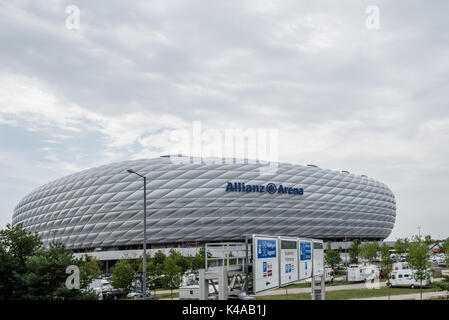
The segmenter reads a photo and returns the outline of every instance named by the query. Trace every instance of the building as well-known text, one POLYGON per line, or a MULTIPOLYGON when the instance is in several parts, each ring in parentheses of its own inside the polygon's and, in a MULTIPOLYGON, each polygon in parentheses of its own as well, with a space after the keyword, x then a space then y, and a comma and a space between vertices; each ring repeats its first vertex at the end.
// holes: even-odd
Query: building
POLYGON ((269 173, 263 171, 265 164, 246 160, 208 159, 163 156, 158 158, 120 162, 85 170, 56 180, 39 187, 20 201, 13 212, 13 224, 22 223, 28 230, 38 232, 45 244, 57 239, 76 252, 90 252, 131 251, 142 248, 143 236, 143 179, 126 171, 131 169, 147 177, 147 245, 149 249, 181 247, 194 247, 205 242, 243 240, 246 234, 262 234, 306 237, 337 241, 350 238, 359 238, 363 240, 382 240, 389 236, 394 225, 396 213, 395 199, 393 193, 385 184, 363 175, 322 169, 313 165, 276 164, 275 172, 269 173))

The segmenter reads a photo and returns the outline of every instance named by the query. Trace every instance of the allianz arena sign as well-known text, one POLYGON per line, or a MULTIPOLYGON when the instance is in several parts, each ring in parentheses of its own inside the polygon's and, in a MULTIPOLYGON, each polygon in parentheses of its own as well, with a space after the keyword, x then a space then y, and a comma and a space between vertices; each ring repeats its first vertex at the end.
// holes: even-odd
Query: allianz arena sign
POLYGON ((228 182, 226 186, 226 192, 245 192, 249 193, 250 192, 263 193, 268 192, 266 193, 273 194, 277 193, 280 194, 284 194, 303 195, 304 193, 303 188, 284 186, 281 184, 277 185, 273 183, 269 183, 265 185, 246 184, 243 182, 228 182))

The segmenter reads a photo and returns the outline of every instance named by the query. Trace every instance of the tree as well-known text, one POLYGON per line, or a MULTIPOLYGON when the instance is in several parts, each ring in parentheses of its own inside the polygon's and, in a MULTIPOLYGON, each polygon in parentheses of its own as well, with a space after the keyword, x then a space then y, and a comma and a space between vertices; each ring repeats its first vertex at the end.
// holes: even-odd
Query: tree
POLYGON ((443 278, 443 280, 437 283, 437 286, 441 289, 447 292, 447 294, 446 298, 449 299, 449 277, 448 275, 444 275, 443 278))
POLYGON ((410 267, 413 271, 414 278, 420 282, 420 295, 422 301, 422 281, 430 279, 430 274, 427 270, 429 266, 428 260, 430 256, 429 252, 428 247, 422 238, 418 236, 415 236, 410 244, 407 257, 407 261, 410 267))
POLYGON ((154 255, 154 257, 153 258, 156 265, 163 265, 165 261, 166 257, 167 258, 165 254, 160 250, 158 250, 154 255))
POLYGON ((189 269, 189 263, 186 257, 185 257, 174 249, 170 249, 168 258, 173 259, 174 262, 181 268, 181 272, 184 273, 189 269))
POLYGON ((20 298, 33 300, 86 299, 96 299, 96 295, 93 291, 88 289, 90 281, 94 275, 91 270, 83 265, 83 260, 73 258, 73 251, 67 250, 63 244, 59 242, 52 242, 48 249, 41 248, 25 262, 27 271, 21 275, 22 286, 25 291, 20 298), (67 272, 67 267, 79 267, 79 279, 73 281, 73 288, 67 286, 66 282, 70 276, 67 272))
POLYGON ((377 257, 378 247, 379 249, 378 243, 376 242, 370 242, 372 243, 367 243, 361 248, 361 252, 362 256, 370 261, 377 257))
MULTIPOLYGON (((163 285, 162 278, 164 266, 164 264, 157 264, 157 261, 161 261, 162 259, 157 260, 153 258, 148 254, 147 255, 147 261, 146 265, 147 269, 147 287, 151 289, 155 290, 163 285)), ((142 272, 143 270, 142 260, 139 260, 138 272, 142 272)), ((165 261, 165 257, 163 260, 165 261)))
POLYGON ((114 266, 112 269, 111 281, 111 285, 115 288, 120 288, 125 294, 129 293, 132 289, 132 283, 136 278, 136 273, 132 267, 126 259, 120 259, 114 266))
POLYGON ((446 255, 446 264, 449 265, 449 237, 443 241, 440 246, 440 251, 446 255))
POLYGON ((80 269, 80 276, 81 286, 84 287, 88 287, 93 280, 101 275, 102 275, 102 263, 93 257, 87 255, 83 255, 78 261, 78 265, 80 269))
POLYGON ((354 239, 348 249, 348 253, 352 262, 357 264, 361 253, 360 240, 358 239, 354 239))
POLYGON ((167 258, 164 263, 164 282, 165 286, 171 290, 171 297, 173 300, 173 289, 177 288, 180 286, 182 279, 182 271, 181 267, 176 264, 176 259, 172 256, 167 257, 167 258))
POLYGON ((9 224, 7 224, 6 228, 0 231, 0 300, 17 299, 21 299, 26 290, 21 283, 21 276, 27 272, 25 264, 28 259, 36 254, 42 246, 42 242, 40 238, 37 234, 26 231, 20 224, 13 227, 9 224))
POLYGON ((155 278, 153 279, 154 283, 153 284, 154 288, 160 288, 164 286, 164 281, 162 276, 164 272, 164 269, 165 261, 167 257, 163 251, 159 250, 153 255, 152 260, 152 266, 155 278))
POLYGON ((332 250, 330 244, 330 242, 328 242, 327 245, 327 249, 325 252, 325 262, 327 265, 333 269, 335 269, 336 266, 341 263, 342 259, 341 258, 341 248, 340 248, 337 250, 332 250))
MULTIPOLYGON (((205 247, 201 247, 195 256, 189 258, 190 263, 190 267, 192 271, 196 271, 200 269, 204 269, 205 267, 205 247)), ((210 257, 213 255, 209 252, 208 251, 208 256, 210 257)))
POLYGON ((432 241, 431 235, 426 235, 424 239, 424 243, 429 246, 430 245, 435 241, 433 239, 432 241))
POLYGON ((409 245, 409 240, 406 238, 403 239, 399 238, 398 238, 395 243, 394 245, 394 249, 397 254, 401 255, 407 253, 409 245))
MULTIPOLYGON (((387 286, 389 283, 390 275, 392 271, 393 267, 393 261, 390 256, 390 247, 384 242, 379 248, 379 249, 381 256, 382 261, 381 259, 382 274, 387 280, 387 286)), ((390 289, 388 289, 388 298, 390 301, 390 289)))
POLYGON ((63 244, 56 242, 51 243, 48 248, 44 248, 40 237, 36 234, 28 231, 19 224, 13 227, 8 224, 4 230, 0 230, 0 299, 31 299, 35 300, 52 299, 96 299, 96 295, 92 290, 88 290, 91 279, 97 275, 98 270, 93 271, 92 259, 74 259, 72 251, 66 249, 63 244), (68 287, 65 281, 73 279, 74 288, 68 287), (71 274, 65 273, 70 266, 75 272, 71 274), (79 271, 79 278, 76 276, 76 267, 79 271))

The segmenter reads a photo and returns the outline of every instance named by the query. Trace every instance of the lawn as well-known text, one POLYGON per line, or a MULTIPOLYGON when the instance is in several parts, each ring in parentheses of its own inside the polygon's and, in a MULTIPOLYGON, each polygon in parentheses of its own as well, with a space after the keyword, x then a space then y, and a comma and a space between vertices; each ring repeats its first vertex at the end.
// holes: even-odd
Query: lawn
MULTIPOLYGON (((163 293, 165 294, 156 294, 156 296, 160 299, 171 299, 171 295, 169 293, 167 294, 163 293)), ((179 293, 175 292, 173 294, 173 298, 179 298, 179 293)))
MULTIPOLYGON (((413 289, 409 288, 391 288, 383 287, 379 289, 367 289, 345 290, 332 291, 326 292, 326 300, 344 300, 360 298, 379 297, 384 296, 388 296, 390 289, 390 295, 395 295, 408 294, 419 293, 421 289, 417 288, 413 289)), ((258 300, 311 300, 311 293, 301 293, 299 294, 277 295, 263 296, 259 296, 255 298, 258 300)), ((422 292, 431 292, 440 291, 439 287, 433 286, 428 288, 424 288, 422 292)))

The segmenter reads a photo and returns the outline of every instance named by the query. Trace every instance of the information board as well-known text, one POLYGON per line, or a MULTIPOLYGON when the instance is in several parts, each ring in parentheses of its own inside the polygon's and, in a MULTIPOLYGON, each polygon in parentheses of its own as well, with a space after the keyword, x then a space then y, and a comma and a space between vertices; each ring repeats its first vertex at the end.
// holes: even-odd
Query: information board
POLYGON ((324 272, 324 244, 322 240, 313 240, 313 269, 314 267, 313 274, 316 275, 323 274, 324 272))
POLYGON ((274 237, 253 236, 254 255, 253 268, 253 282, 254 292, 258 292, 272 288, 279 287, 279 271, 278 248, 278 239, 274 237))
POLYGON ((298 263, 297 246, 297 242, 296 238, 279 237, 280 257, 280 285, 284 285, 298 280, 298 263))
POLYGON ((299 239, 298 244, 299 242, 299 280, 304 280, 302 279, 310 278, 312 275, 312 242, 311 240, 299 239))

